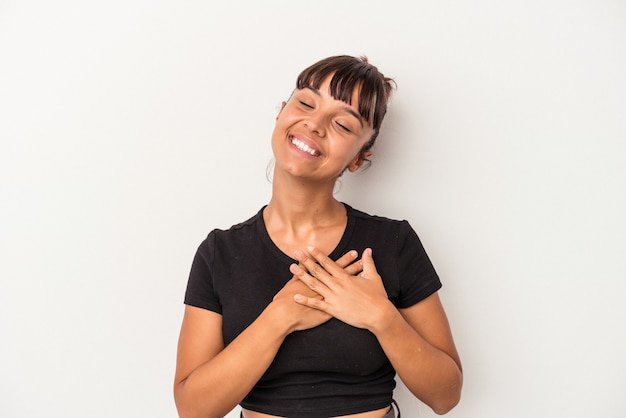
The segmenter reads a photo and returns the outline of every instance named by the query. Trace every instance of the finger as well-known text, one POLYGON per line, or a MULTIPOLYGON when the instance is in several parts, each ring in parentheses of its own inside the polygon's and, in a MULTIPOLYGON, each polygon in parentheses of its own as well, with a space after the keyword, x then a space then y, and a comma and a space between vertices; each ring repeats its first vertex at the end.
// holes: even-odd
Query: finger
POLYGON ((372 248, 367 248, 363 251, 362 258, 363 270, 360 275, 361 277, 370 279, 378 276, 378 274, 374 262, 372 254, 372 248))
POLYGON ((351 265, 356 259, 358 255, 357 251, 353 250, 351 250, 335 261, 337 265, 338 265, 343 268, 346 268, 351 265))
POLYGON ((323 297, 328 288, 324 283, 324 282, 313 276, 305 269, 301 266, 295 263, 290 265, 290 270, 294 275, 298 279, 302 282, 308 287, 315 292, 319 294, 323 297))
MULTIPOLYGON (((310 275, 326 283, 326 282, 330 276, 325 265, 317 262, 315 258, 313 258, 311 254, 298 250, 295 251, 295 256, 299 263, 299 267, 306 269, 310 275)), ((335 263, 327 257, 325 258, 328 260, 325 264, 330 265, 331 262, 335 268, 343 272, 343 269, 335 264, 335 263)))
POLYGON ((299 294, 294 295, 294 300, 299 304, 310 307, 315 309, 324 311, 327 304, 324 300, 320 299, 307 297, 299 294))
POLYGON ((361 271, 362 273, 363 267, 362 260, 359 260, 344 268, 344 271, 351 276, 357 276, 361 271))
POLYGON ((342 257, 334 262, 341 267, 343 267, 346 273, 352 276, 355 276, 362 271, 362 264, 360 260, 355 260, 358 256, 358 251, 352 250, 342 256, 342 257))
POLYGON ((315 247, 307 247, 308 251, 312 258, 316 262, 315 264, 320 266, 326 272, 335 277, 341 277, 342 274, 346 275, 345 274, 344 270, 322 252, 315 247))

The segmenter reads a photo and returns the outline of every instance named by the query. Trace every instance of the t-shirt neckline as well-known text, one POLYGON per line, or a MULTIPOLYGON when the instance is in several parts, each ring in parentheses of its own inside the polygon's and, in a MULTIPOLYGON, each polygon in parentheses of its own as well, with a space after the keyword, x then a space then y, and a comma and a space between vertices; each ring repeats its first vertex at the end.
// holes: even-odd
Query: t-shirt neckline
MULTIPOLYGON (((274 242, 271 238, 266 227, 263 216, 263 212, 267 205, 264 205, 259 211, 256 216, 257 218, 257 231, 264 245, 268 247, 274 255, 284 263, 288 264, 297 263, 297 260, 283 252, 274 242)), ((346 209, 347 218, 347 222, 341 238, 336 246, 329 255, 332 260, 336 260, 348 251, 347 246, 355 226, 355 219, 352 207, 344 202, 341 202, 346 209)))

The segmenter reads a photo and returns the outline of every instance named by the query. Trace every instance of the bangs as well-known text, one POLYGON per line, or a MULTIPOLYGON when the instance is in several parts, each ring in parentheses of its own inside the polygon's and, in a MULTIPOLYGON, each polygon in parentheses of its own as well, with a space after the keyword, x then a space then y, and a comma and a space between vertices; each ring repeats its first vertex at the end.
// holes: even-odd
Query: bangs
POLYGON ((385 89, 384 78, 375 67, 363 60, 348 56, 341 56, 328 58, 317 63, 306 69, 298 76, 296 84, 297 89, 311 88, 318 90, 325 79, 332 75, 329 86, 329 94, 335 99, 351 104, 353 92, 358 90, 358 102, 357 107, 360 115, 371 124, 374 129, 379 129, 386 112, 388 93, 385 89))

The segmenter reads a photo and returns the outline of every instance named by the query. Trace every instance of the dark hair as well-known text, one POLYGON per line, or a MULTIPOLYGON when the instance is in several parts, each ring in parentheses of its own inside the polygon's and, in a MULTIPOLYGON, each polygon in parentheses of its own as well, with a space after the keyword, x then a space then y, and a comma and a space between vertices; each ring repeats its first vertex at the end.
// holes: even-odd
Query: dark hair
POLYGON ((303 70, 297 78, 296 89, 308 88, 319 89, 322 83, 328 76, 332 75, 330 82, 330 95, 335 99, 350 104, 354 90, 358 88, 359 94, 358 112, 366 120, 371 123, 375 133, 365 145, 362 151, 367 151, 372 147, 379 133, 381 125, 387 110, 387 105, 394 87, 395 83, 392 79, 384 76, 376 67, 369 63, 367 57, 363 56, 359 57, 342 55, 333 56, 323 59, 303 70))

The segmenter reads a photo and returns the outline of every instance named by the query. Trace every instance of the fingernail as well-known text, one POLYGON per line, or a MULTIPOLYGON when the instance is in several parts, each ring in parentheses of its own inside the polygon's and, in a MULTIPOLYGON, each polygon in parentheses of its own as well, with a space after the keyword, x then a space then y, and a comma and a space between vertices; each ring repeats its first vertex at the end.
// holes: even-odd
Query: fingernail
POLYGON ((310 253, 312 251, 316 248, 312 246, 308 246, 307 248, 310 253))

